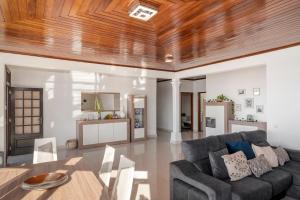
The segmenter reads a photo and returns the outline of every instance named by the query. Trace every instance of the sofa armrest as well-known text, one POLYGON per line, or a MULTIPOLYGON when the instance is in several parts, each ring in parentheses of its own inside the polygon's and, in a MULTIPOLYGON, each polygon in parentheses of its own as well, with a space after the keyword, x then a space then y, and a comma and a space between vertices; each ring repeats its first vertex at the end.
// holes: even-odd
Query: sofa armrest
MULTIPOLYGON (((171 163, 170 166, 170 171, 171 181, 173 181, 173 179, 178 179, 200 190, 205 193, 208 197, 209 200, 231 200, 231 185, 222 181, 218 179, 203 173, 196 168, 191 162, 184 160, 179 160, 181 161, 176 161, 171 163)), ((173 199, 172 194, 171 195, 171 199, 173 199)), ((171 182, 171 187, 172 187, 172 183, 171 182)), ((171 189, 172 192, 172 188, 171 189)))
POLYGON ((299 150, 285 149, 289 155, 291 160, 294 161, 300 162, 300 151, 299 150))

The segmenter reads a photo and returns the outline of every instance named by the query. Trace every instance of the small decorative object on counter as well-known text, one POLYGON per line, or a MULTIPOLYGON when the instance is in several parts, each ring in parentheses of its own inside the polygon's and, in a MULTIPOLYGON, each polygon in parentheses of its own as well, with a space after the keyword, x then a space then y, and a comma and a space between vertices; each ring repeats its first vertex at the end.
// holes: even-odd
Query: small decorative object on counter
POLYGON ((112 114, 108 114, 103 118, 106 120, 113 119, 113 115, 112 114))
POLYGON ((103 109, 102 103, 101 100, 100 101, 96 95, 95 102, 95 109, 98 114, 98 119, 101 119, 101 113, 103 109))
POLYGON ((78 147, 78 143, 77 139, 70 139, 66 141, 66 148, 69 149, 76 149, 78 147))
POLYGON ((247 121, 252 122, 254 121, 254 119, 253 115, 248 114, 247 117, 247 121))
POLYGON ((126 116, 126 115, 122 110, 120 113, 120 118, 125 118, 126 116))

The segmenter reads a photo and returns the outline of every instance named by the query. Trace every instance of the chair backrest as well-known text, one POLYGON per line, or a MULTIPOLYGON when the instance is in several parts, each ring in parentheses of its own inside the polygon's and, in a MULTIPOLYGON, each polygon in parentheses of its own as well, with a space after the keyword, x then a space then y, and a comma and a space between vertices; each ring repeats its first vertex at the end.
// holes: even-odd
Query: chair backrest
POLYGON ((131 193, 132 189, 134 174, 135 166, 135 162, 134 162, 122 155, 121 154, 118 172, 117 176, 112 193, 111 198, 113 200, 130 200, 131 193))
POLYGON ((103 181, 104 185, 108 188, 109 186, 112 169, 114 158, 115 153, 115 149, 112 147, 108 145, 106 145, 104 156, 104 159, 103 157, 101 168, 99 172, 99 178, 103 181))
POLYGON ((57 161, 57 155, 56 138, 54 137, 52 138, 47 138, 35 139, 34 150, 33 160, 33 164, 36 164, 46 162, 57 161))

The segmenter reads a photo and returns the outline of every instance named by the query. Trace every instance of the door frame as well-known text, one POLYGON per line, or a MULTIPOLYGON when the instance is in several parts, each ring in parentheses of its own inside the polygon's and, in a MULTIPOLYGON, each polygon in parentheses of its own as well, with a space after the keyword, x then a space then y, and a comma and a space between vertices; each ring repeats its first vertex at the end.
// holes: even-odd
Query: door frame
POLYGON ((11 94, 11 73, 10 69, 6 66, 5 67, 5 141, 4 166, 5 166, 7 162, 7 158, 10 154, 11 149, 10 148, 11 145, 10 140, 11 122, 10 117, 9 119, 11 108, 10 96, 11 94))
POLYGON ((180 130, 182 127, 182 116, 181 118, 182 110, 182 99, 183 95, 190 95, 191 97, 191 104, 190 102, 191 108, 191 131, 193 131, 194 119, 194 112, 193 108, 194 108, 193 104, 193 100, 194 94, 193 92, 180 92, 180 130))
MULTIPOLYGON (((201 111, 201 102, 200 104, 201 96, 202 94, 206 94, 206 92, 198 92, 198 130, 199 132, 203 131, 204 133, 204 127, 202 127, 201 120, 201 113, 200 115, 201 111)), ((205 108, 204 110, 204 118, 205 116, 205 108)))

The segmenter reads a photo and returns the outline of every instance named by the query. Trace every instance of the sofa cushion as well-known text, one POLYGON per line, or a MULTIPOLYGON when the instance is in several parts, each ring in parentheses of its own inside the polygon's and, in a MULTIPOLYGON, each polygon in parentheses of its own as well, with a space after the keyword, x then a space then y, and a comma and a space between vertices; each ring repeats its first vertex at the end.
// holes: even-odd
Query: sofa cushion
POLYGON ((278 161, 280 166, 283 166, 286 162, 290 161, 289 155, 288 154, 285 149, 282 148, 282 147, 278 147, 274 149, 273 149, 276 155, 277 155, 278 161))
POLYGON ((227 148, 226 143, 238 141, 244 140, 243 139, 240 133, 233 133, 231 134, 226 134, 217 136, 217 137, 219 140, 221 148, 227 148))
POLYGON ((235 153, 239 151, 243 151, 243 152, 246 156, 248 160, 251 159, 255 158, 255 155, 253 151, 251 146, 248 141, 244 141, 242 140, 240 141, 230 142, 226 142, 226 144, 228 151, 230 154, 235 153))
POLYGON ((173 187, 172 189, 171 196, 173 196, 173 200, 179 200, 184 199, 188 196, 188 192, 189 188, 193 187, 192 186, 180 180, 176 179, 175 179, 173 183, 173 187))
POLYGON ((268 161, 272 167, 278 167, 278 160, 276 155, 272 148, 273 147, 268 146, 264 147, 260 147, 253 144, 252 143, 252 147, 254 152, 257 158, 260 155, 264 155, 265 157, 268 161))
POLYGON ((219 151, 213 152, 209 152, 209 158, 212 171, 213 176, 219 179, 225 179, 229 177, 228 172, 223 159, 221 156, 226 155, 228 154, 228 150, 225 148, 219 151))
POLYGON ((292 185, 287 192, 287 196, 294 198, 298 200, 300 199, 300 186, 294 185, 292 185))
POLYGON ((298 200, 292 197, 287 196, 282 199, 280 200, 298 200))
POLYGON ((235 182, 227 181, 232 187, 232 200, 256 200, 254 199, 261 200, 270 200, 272 197, 272 186, 270 183, 262 181, 256 178, 248 177, 245 178, 235 182))
POLYGON ((300 163, 295 161, 290 161, 286 163, 285 164, 285 165, 279 168, 286 171, 292 174, 293 180, 293 184, 296 185, 300 186, 300 163))
POLYGON ((204 200, 208 200, 208 196, 206 195, 207 194, 198 189, 193 187, 191 187, 188 191, 188 200, 200 200, 198 199, 204 200))
POLYGON ((184 141, 182 143, 182 151, 186 160, 192 162, 203 159, 208 158, 208 152, 213 151, 217 151, 223 148, 220 147, 220 143, 217 137, 213 136, 211 136, 206 138, 196 140, 184 141))
POLYGON ((271 184, 272 186, 272 195, 273 197, 283 192, 288 190, 292 183, 292 178, 291 174, 283 170, 279 169, 273 169, 272 171, 265 174, 260 177, 259 180, 262 180, 267 182, 271 184))
POLYGON ((261 130, 258 130, 256 131, 242 132, 241 135, 243 139, 244 140, 248 141, 253 144, 260 146, 269 146, 269 143, 267 141, 267 137, 266 132, 261 130))
POLYGON ((228 173, 229 176, 231 181, 236 181, 248 176, 252 174, 250 169, 247 163, 247 160, 245 154, 241 151, 238 152, 233 154, 227 155, 223 155, 222 158, 224 159, 225 165, 227 169, 228 173))
POLYGON ((298 170, 299 174, 300 172, 300 168, 299 170, 300 164, 300 162, 294 161, 290 161, 286 163, 285 164, 285 165, 281 167, 284 168, 289 168, 293 169, 298 170))
POLYGON ((251 160, 248 160, 248 164, 253 174, 257 177, 259 177, 264 174, 272 170, 272 168, 269 163, 264 156, 265 155, 260 155, 260 156, 255 158, 251 160))
POLYGON ((213 175, 212 172, 210 162, 211 161, 207 158, 204 159, 195 161, 193 163, 196 168, 202 172, 209 175, 213 175))

